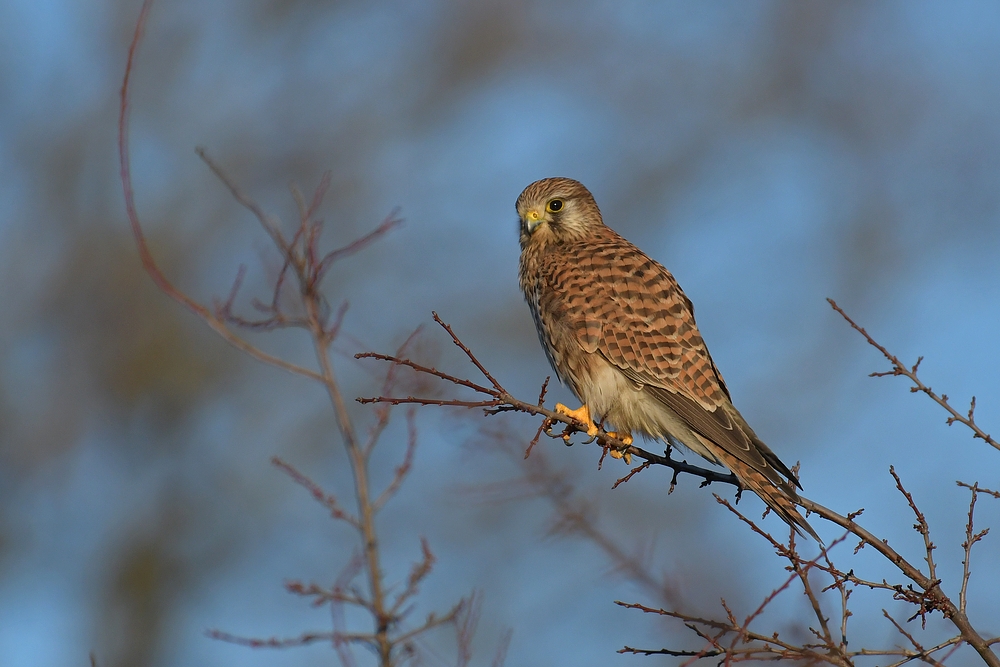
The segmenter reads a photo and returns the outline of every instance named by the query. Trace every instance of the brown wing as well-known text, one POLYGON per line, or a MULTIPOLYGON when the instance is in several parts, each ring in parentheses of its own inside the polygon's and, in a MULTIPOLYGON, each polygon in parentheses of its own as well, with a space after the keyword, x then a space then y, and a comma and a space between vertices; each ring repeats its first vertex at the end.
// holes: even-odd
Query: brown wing
POLYGON ((696 326, 692 305, 669 271, 609 229, 601 239, 589 241, 590 250, 575 266, 563 268, 588 283, 584 288, 571 291, 567 299, 567 319, 574 321, 579 343, 589 351, 597 351, 629 377, 682 418, 692 430, 763 473, 777 483, 783 483, 774 468, 794 480, 794 476, 754 433, 732 405, 728 391, 696 326))

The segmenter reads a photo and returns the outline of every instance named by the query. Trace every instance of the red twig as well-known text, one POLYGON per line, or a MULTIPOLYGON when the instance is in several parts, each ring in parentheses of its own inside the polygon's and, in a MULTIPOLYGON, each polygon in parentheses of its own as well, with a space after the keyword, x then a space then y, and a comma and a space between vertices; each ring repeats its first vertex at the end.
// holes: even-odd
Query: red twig
MULTIPOLYGON (((476 392, 498 397, 502 392, 492 390, 467 380, 450 375, 431 367, 427 367, 402 357, 371 352, 365 352, 354 355, 355 359, 364 359, 368 358, 390 362, 395 365, 407 366, 418 372, 434 376, 452 383, 472 389, 476 392)), ((361 403, 379 402, 372 399, 358 399, 361 403)))
POLYGON ((419 585, 431 571, 436 560, 425 538, 421 537, 420 542, 422 555, 422 559, 413 565, 407 580, 407 584, 404 590, 397 595, 395 600, 390 609, 391 614, 398 616, 401 608, 406 602, 418 592, 419 585))
POLYGON ((650 461, 645 461, 640 465, 633 469, 625 476, 619 479, 613 484, 612 489, 616 489, 621 484, 628 482, 633 476, 652 465, 650 461))
POLYGON ((417 435, 414 410, 407 411, 406 417, 408 432, 407 445, 403 460, 396 469, 391 482, 375 501, 373 505, 376 511, 380 510, 390 498, 396 494, 412 468, 417 442, 417 435))
POLYGON ((317 642, 334 641, 368 644, 373 644, 374 636, 367 633, 351 633, 319 632, 305 633, 295 638, 279 638, 275 637, 263 639, 239 636, 218 630, 210 630, 206 632, 208 637, 225 642, 253 648, 285 648, 309 645, 317 642))
POLYGON ((398 217, 400 209, 396 208, 383 220, 381 224, 372 231, 347 245, 327 253, 319 262, 314 273, 313 279, 315 286, 319 285, 329 268, 338 260, 354 254, 364 249, 380 237, 402 224, 403 219, 398 217))
POLYGON ((466 355, 470 360, 491 383, 496 391, 506 393, 502 386, 498 383, 466 345, 455 335, 450 326, 441 319, 436 312, 432 312, 434 320, 448 333, 455 345, 459 347, 466 355))
POLYGON ((130 105, 129 99, 131 80, 136 54, 152 4, 152 0, 146 0, 141 9, 128 53, 120 100, 118 134, 120 173, 127 214, 142 264, 146 272, 162 292, 201 318, 229 344, 260 361, 315 380, 321 380, 321 376, 313 371, 290 363, 260 350, 236 335, 226 326, 226 322, 215 316, 209 309, 188 296, 174 286, 161 270, 153 256, 142 228, 136 205, 131 175, 128 124, 130 105))
POLYGON ((343 520, 356 528, 360 527, 358 519, 341 508, 335 497, 331 494, 326 494, 321 487, 291 465, 275 456, 271 458, 271 463, 287 474, 298 484, 310 492, 314 499, 326 507, 334 519, 343 520))

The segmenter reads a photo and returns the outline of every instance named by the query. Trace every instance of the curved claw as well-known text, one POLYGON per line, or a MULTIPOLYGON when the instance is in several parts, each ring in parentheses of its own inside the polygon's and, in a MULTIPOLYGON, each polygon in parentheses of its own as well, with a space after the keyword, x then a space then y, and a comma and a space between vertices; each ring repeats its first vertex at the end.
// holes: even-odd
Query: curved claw
POLYGON ((561 433, 556 433, 552 431, 553 422, 547 420, 543 424, 542 433, 549 437, 554 439, 561 438, 567 446, 571 445, 570 439, 573 431, 571 427, 567 426, 565 430, 561 433))

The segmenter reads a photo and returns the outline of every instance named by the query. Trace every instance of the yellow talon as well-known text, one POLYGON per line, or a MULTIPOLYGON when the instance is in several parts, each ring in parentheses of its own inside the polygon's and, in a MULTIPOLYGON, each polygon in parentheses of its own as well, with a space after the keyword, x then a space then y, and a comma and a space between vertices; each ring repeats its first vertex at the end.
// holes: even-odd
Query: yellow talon
MULTIPOLYGON (((633 438, 631 434, 627 432, 623 432, 620 436, 617 432, 608 431, 607 435, 612 438, 619 440, 626 445, 631 445, 633 442, 633 438)), ((631 454, 626 450, 610 449, 611 458, 622 459, 629 465, 631 464, 631 454)))
POLYGON ((587 425, 586 431, 588 436, 592 437, 596 436, 598 432, 598 428, 591 418, 588 406, 585 404, 576 410, 571 410, 566 406, 558 402, 555 407, 555 411, 582 422, 587 425))
MULTIPOLYGON (((587 435, 593 438, 599 433, 599 429, 592 419, 590 415, 588 406, 585 404, 573 411, 563 404, 557 403, 555 407, 555 412, 566 415, 587 425, 587 435)), ((618 433, 609 431, 607 435, 612 438, 619 440, 627 446, 633 444, 633 436, 628 432, 623 432, 619 435, 618 433)), ((610 453, 613 458, 625 460, 626 464, 631 464, 631 455, 628 451, 624 451, 617 449, 611 449, 610 453)), ((567 441, 569 440, 569 435, 567 434, 562 437, 567 441)))
POLYGON ((630 445, 634 442, 632 435, 627 432, 620 434, 616 432, 608 431, 607 434, 610 437, 619 440, 626 445, 630 445))

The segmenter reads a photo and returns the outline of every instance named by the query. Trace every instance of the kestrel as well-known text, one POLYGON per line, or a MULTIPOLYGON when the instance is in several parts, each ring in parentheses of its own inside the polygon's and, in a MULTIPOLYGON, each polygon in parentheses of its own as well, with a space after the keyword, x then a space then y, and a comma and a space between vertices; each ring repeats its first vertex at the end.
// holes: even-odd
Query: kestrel
POLYGON ((615 437, 630 445, 634 433, 687 448, 711 462, 724 465, 735 474, 743 488, 750 489, 790 526, 820 539, 796 508, 798 479, 757 435, 732 404, 730 394, 696 326, 692 304, 669 271, 604 224, 593 195, 579 182, 566 178, 549 178, 531 183, 517 199, 521 250, 519 280, 549 362, 557 374, 583 404, 577 411, 558 403, 556 410, 586 423, 591 437, 599 433, 593 417, 616 428, 615 437))

